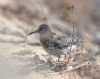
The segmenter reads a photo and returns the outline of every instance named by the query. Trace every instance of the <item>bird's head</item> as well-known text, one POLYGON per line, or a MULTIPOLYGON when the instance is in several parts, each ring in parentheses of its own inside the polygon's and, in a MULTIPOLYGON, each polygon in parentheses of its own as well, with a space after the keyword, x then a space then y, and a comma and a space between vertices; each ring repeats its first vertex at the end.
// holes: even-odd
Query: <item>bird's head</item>
POLYGON ((34 33, 43 33, 47 31, 50 31, 50 29, 48 25, 46 24, 43 24, 39 25, 38 29, 33 32, 32 32, 27 35, 30 35, 34 33))

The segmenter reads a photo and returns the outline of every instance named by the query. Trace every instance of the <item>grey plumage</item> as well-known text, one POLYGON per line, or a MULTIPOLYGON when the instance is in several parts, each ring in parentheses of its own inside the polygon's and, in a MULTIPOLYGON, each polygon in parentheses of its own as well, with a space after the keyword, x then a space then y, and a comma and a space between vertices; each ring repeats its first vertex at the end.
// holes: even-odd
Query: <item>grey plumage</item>
MULTIPOLYGON (((40 42, 42 43, 43 47, 47 52, 48 53, 51 55, 53 55, 59 57, 61 55, 65 55, 71 52, 68 51, 70 51, 78 46, 79 45, 75 45, 79 43, 76 42, 78 42, 76 38, 68 35, 62 36, 57 36, 56 33, 52 32, 52 31, 49 27, 49 26, 45 24, 41 24, 38 29, 39 30, 37 30, 34 32, 32 33, 36 33, 36 32, 40 34, 40 42)), ((30 34, 32 34, 31 32, 30 34)))

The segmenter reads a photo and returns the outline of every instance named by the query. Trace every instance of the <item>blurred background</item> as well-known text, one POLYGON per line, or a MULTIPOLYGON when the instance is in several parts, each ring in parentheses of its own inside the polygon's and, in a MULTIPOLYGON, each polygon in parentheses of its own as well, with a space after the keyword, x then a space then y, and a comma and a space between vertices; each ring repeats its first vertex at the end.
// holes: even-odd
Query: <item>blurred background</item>
MULTIPOLYGON (((100 57, 100 15, 100 0, 0 0, 0 73, 4 72, 7 76, 8 72, 11 76, 10 79, 16 79, 18 78, 14 76, 13 78, 12 76, 9 72, 10 71, 15 72, 18 68, 20 71, 20 67, 23 67, 21 62, 20 65, 18 62, 17 65, 13 59, 10 59, 13 53, 24 49, 30 49, 36 51, 42 50, 40 47, 34 48, 31 46, 27 44, 27 34, 37 28, 38 28, 38 25, 45 23, 49 25, 52 29, 55 32, 59 34, 72 34, 73 32, 73 21, 75 24, 75 29, 74 27, 75 35, 80 39, 85 40, 88 45, 87 47, 89 47, 88 51, 91 53, 95 53, 100 57), (74 7, 72 10, 71 6, 75 6, 74 7), (14 69, 16 70, 13 70, 14 69)), ((19 77, 22 79, 28 79, 32 78, 30 77, 35 78, 31 75, 19 77)), ((6 79, 6 77, 2 75, 0 78, 5 79, 6 79)), ((31 42, 33 39, 36 43, 37 41, 37 39, 33 38, 32 38, 31 42)), ((35 73, 34 77, 39 79, 36 75, 36 73, 35 73)), ((98 64, 100 64, 100 60, 99 58, 98 64)), ((63 77, 59 77, 60 79, 63 77)), ((43 79, 45 78, 43 77, 42 77, 43 79)))

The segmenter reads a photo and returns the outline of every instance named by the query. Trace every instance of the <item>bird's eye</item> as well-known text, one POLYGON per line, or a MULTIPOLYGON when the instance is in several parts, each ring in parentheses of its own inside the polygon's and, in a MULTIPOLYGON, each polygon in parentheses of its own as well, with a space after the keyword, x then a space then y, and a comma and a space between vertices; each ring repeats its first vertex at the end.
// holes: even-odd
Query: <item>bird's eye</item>
POLYGON ((43 27, 41 27, 38 29, 40 32, 45 30, 45 28, 43 27))
POLYGON ((41 31, 46 31, 47 29, 47 27, 41 27, 41 31))
POLYGON ((40 30, 43 30, 45 28, 41 27, 40 30))

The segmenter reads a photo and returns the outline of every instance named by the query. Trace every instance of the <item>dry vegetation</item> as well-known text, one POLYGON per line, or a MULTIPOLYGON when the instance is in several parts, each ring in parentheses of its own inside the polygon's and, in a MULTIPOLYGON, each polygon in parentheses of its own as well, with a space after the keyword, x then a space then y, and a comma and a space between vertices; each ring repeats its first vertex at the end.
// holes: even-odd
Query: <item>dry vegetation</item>
POLYGON ((92 79, 100 79, 100 28, 99 24, 100 26, 99 20, 100 22, 100 17, 99 6, 95 4, 100 4, 98 0, 46 0, 3 0, 5 1, 0 1, 0 78, 3 79, 41 79, 92 79), (78 38, 80 40, 81 38, 82 45, 80 45, 80 47, 73 51, 71 51, 72 53, 68 58, 68 62, 62 64, 62 63, 55 62, 57 58, 49 55, 44 51, 38 39, 38 35, 27 36, 28 33, 37 28, 38 25, 42 23, 46 23, 50 25, 53 31, 54 31, 59 35, 67 34, 71 35, 73 31, 73 22, 75 22, 75 26, 74 31, 75 29, 75 34, 78 38), (73 5, 74 6, 73 10, 69 7, 73 5), (72 17, 72 13, 73 11, 73 15, 72 17))

